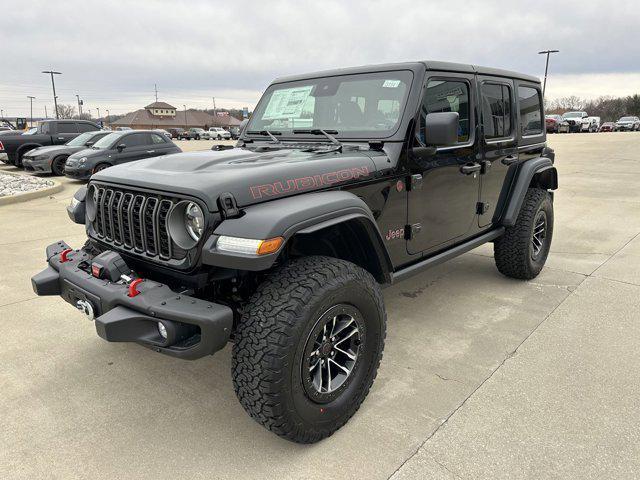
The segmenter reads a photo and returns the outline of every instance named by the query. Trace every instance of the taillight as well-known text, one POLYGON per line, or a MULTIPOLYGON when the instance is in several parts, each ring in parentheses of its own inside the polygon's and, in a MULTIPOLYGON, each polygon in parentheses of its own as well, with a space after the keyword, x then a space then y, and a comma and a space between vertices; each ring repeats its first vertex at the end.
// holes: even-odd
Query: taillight
POLYGON ((0 151, 4 151, 4 147, 1 141, 0 142, 0 151))

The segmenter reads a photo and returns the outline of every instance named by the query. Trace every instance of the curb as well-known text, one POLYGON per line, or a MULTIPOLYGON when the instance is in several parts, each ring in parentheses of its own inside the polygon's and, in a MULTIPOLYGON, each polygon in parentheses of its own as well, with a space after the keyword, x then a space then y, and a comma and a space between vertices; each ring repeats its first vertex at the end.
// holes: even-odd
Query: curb
MULTIPOLYGON (((3 197, 0 197, 0 206, 19 203, 57 193, 63 190, 63 185, 58 181, 52 179, 54 185, 43 189, 35 190, 17 194, 3 197)), ((0 173, 16 176, 26 176, 18 173, 10 172, 0 170, 0 173)))

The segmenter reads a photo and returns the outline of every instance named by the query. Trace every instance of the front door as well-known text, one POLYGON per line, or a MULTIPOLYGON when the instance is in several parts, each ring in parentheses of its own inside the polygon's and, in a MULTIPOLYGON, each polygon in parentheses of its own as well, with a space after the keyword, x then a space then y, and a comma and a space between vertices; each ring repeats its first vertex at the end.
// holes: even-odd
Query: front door
POLYGON ((427 114, 438 112, 455 112, 459 114, 460 124, 457 145, 439 148, 435 155, 411 158, 411 184, 408 196, 408 220, 410 231, 407 247, 410 254, 422 252, 429 253, 461 240, 475 227, 477 202, 479 197, 480 167, 480 153, 476 146, 475 77, 471 75, 447 73, 441 76, 431 71, 425 85, 423 99, 421 103, 420 123, 416 139, 418 145, 424 142, 424 121, 427 114))
POLYGON ((508 194, 509 186, 517 168, 518 156, 515 128, 515 98, 513 92, 513 84, 511 80, 486 77, 478 77, 479 91, 479 109, 481 116, 483 143, 483 157, 481 179, 481 197, 479 207, 478 227, 484 227, 489 225, 501 215, 502 207, 508 194))
POLYGON ((125 163, 146 158, 150 156, 145 152, 151 148, 149 134, 140 132, 142 133, 134 133, 124 136, 118 144, 124 144, 125 148, 120 152, 116 151, 113 157, 114 161, 114 164, 118 164, 125 163))

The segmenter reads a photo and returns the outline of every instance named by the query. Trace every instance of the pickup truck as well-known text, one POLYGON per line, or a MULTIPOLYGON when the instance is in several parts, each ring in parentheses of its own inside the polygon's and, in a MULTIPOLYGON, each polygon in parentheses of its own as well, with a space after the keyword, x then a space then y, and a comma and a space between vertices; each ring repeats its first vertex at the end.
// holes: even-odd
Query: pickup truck
POLYGON ((64 144, 82 133, 100 130, 99 126, 93 122, 81 120, 48 120, 39 123, 37 127, 26 132, 20 135, 12 135, 2 136, 2 140, 0 140, 0 160, 18 167, 22 167, 22 158, 28 151, 39 147, 51 145, 60 145, 64 144))

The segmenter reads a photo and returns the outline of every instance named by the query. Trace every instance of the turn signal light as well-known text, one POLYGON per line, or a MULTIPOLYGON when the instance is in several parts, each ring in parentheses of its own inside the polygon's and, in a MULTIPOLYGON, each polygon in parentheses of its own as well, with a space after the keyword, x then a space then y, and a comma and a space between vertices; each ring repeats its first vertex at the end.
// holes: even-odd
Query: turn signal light
POLYGON ((280 247, 284 241, 283 237, 275 237, 275 238, 264 240, 261 243, 256 253, 259 255, 264 255, 273 253, 277 251, 280 247))
POLYGON ((263 240, 224 236, 219 236, 216 246, 218 250, 225 252, 236 253, 250 255, 264 255, 274 253, 281 247, 284 242, 284 237, 276 237, 269 239, 263 240))

